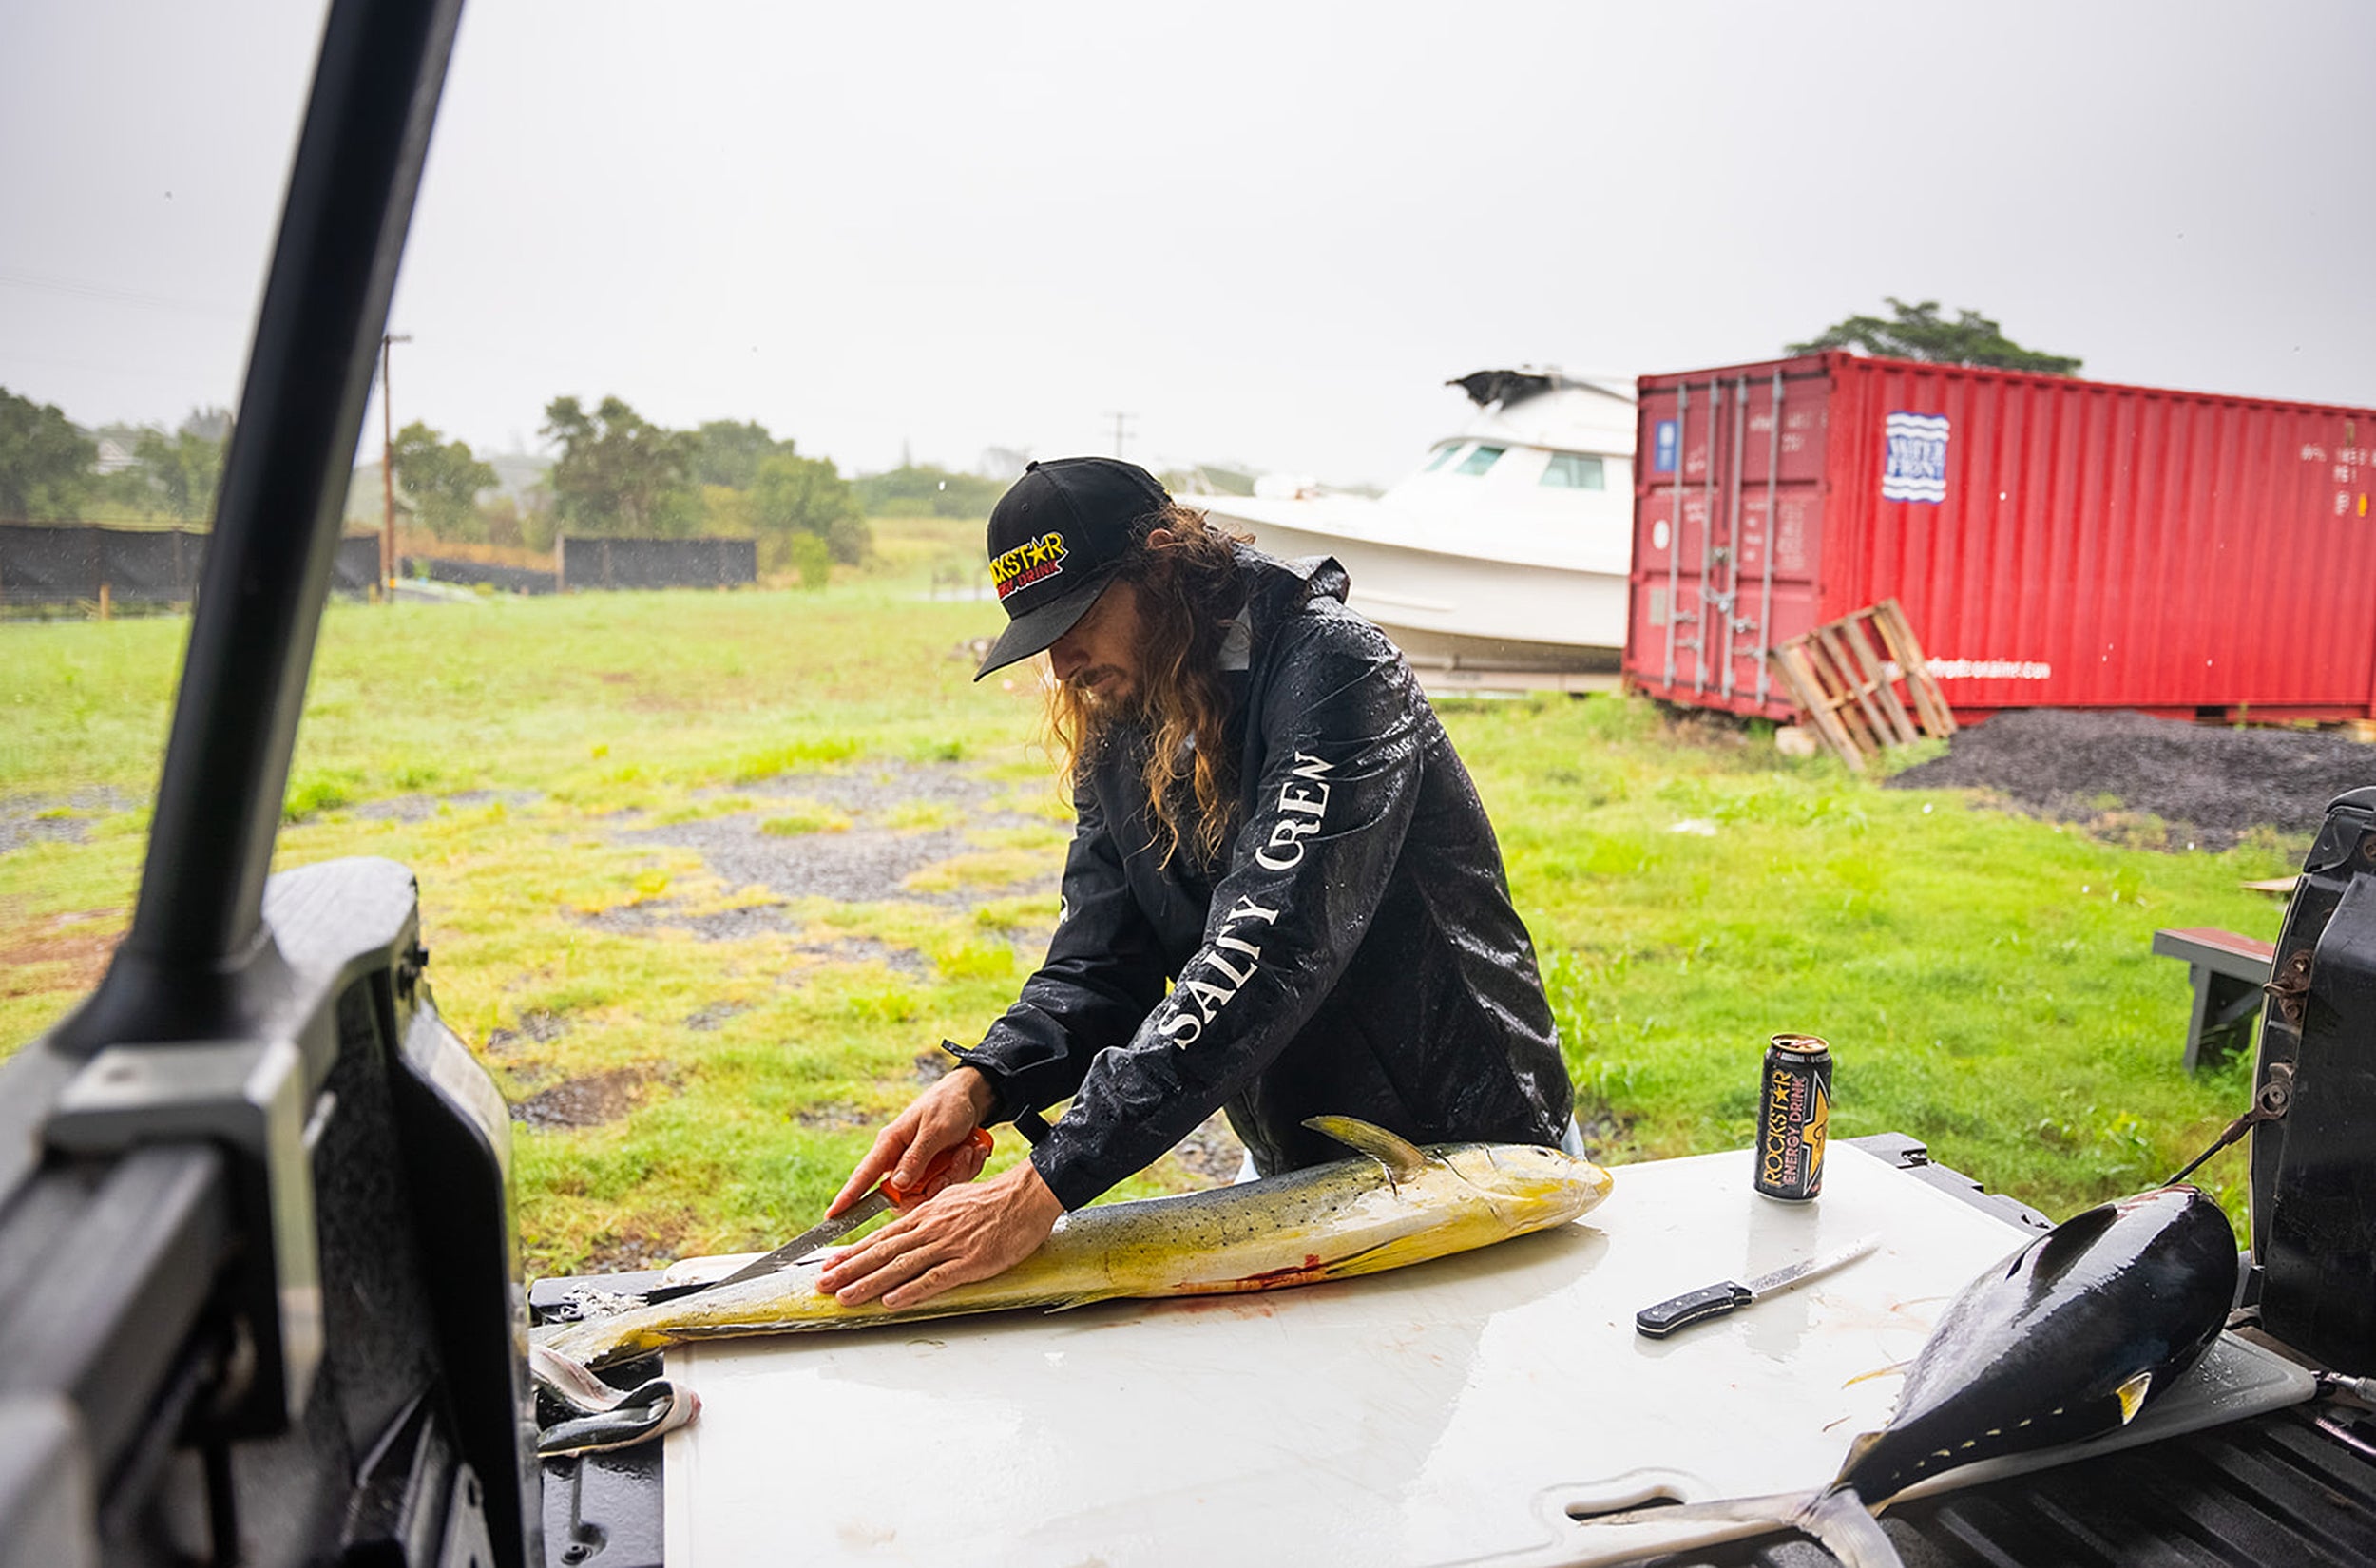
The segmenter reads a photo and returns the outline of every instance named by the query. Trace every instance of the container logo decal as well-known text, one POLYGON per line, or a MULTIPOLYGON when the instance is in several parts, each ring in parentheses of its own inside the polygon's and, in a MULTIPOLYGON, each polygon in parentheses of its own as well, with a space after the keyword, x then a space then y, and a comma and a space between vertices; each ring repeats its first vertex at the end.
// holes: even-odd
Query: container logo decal
POLYGON ((1653 458, 1653 471, 1658 473, 1677 472, 1679 449, 1678 420, 1657 420, 1654 429, 1653 458))
POLYGON ((1951 422, 1945 416, 1897 411, 1886 417, 1887 458, 1881 494, 1885 500, 1943 503, 1945 495, 1946 456, 1951 422))
POLYGON ((1972 660, 1932 658, 1926 660, 1927 671, 1936 680, 1983 679, 2048 680, 2053 677, 2052 664, 2044 661, 1996 660, 1972 660))
MULTIPOLYGON (((1945 659, 1932 656, 1925 660, 1927 673, 1936 680, 1983 679, 2047 680, 2053 679, 2053 668, 2050 662, 2029 660, 1945 659)), ((1904 678, 1904 670, 1895 660, 1883 660, 1882 674, 1885 680, 1895 681, 1904 678)))

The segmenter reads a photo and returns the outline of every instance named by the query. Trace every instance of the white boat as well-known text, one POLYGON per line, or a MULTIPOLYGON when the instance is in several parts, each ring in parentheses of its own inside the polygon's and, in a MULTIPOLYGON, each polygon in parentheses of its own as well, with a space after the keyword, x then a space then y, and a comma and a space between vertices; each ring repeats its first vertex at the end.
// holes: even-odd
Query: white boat
POLYGON ((1625 641, 1636 422, 1634 390, 1624 382, 1590 380, 1548 369, 1485 370, 1456 380, 1479 410, 1462 432, 1436 444, 1420 468, 1375 499, 1264 484, 1254 497, 1194 497, 1194 504, 1253 534, 1256 546, 1278 556, 1333 555, 1351 575, 1351 604, 1389 633, 1422 675, 1466 676, 1484 685, 1504 675, 1614 675, 1625 641))

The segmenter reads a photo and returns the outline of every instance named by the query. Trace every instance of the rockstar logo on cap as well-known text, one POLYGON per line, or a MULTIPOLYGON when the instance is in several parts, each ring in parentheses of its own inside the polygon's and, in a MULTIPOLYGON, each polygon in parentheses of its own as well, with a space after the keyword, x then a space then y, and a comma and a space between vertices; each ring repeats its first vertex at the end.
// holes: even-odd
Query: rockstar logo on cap
POLYGON ((1004 601, 1010 593, 1061 573, 1067 551, 1062 532, 1050 531, 1004 553, 990 562, 990 573, 1000 599, 1004 601))

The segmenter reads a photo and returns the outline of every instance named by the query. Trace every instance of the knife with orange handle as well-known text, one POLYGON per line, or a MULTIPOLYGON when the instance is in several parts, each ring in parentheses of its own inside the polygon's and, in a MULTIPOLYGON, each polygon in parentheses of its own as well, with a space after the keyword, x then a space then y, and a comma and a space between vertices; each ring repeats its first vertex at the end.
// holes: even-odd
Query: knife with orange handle
POLYGON ((979 1150, 986 1159, 994 1147, 993 1136, 985 1128, 976 1127, 962 1143, 937 1157, 914 1189, 903 1189, 888 1178, 839 1214, 829 1217, 777 1248, 758 1257, 728 1276, 700 1289, 711 1290, 773 1273, 824 1247, 829 1246, 888 1210, 911 1208, 951 1185, 951 1171, 959 1152, 969 1146, 979 1150))

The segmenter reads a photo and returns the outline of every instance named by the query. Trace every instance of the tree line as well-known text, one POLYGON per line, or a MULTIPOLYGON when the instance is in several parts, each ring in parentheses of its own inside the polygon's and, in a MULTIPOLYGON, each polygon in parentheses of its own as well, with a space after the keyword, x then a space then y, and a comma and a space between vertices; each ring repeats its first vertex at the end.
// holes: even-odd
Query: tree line
POLYGON ((106 521, 203 524, 210 521, 233 423, 229 411, 219 408, 196 410, 172 433, 153 427, 109 425, 88 431, 71 423, 55 405, 42 405, 0 388, 0 521, 106 521), (102 442, 120 459, 102 471, 102 442))
MULTIPOLYGON (((884 473, 846 479, 830 458, 806 456, 757 421, 714 420, 686 430, 655 425, 615 394, 593 404, 566 394, 549 401, 539 432, 557 451, 549 468, 520 501, 501 488, 498 470, 465 443, 417 420, 395 433, 391 454, 396 499, 410 522, 436 538, 549 550, 556 535, 681 537, 701 534, 757 538, 765 568, 819 577, 835 562, 857 563, 872 545, 868 513, 984 516, 1010 481, 910 462, 884 473)), ((226 410, 198 410, 174 431, 130 426, 82 430, 58 410, 0 389, 0 521, 210 524, 233 422, 226 410), (102 442, 125 460, 101 472, 102 442)), ((376 497, 356 497, 357 516, 374 513, 376 497)))
POLYGON ((393 442, 393 477, 418 522, 436 537, 549 548, 556 533, 613 537, 750 536, 759 541, 762 566, 820 577, 833 562, 858 562, 871 545, 871 533, 855 490, 830 458, 801 456, 791 438, 777 438, 758 422, 711 421, 691 430, 671 430, 647 420, 618 395, 606 395, 590 409, 577 396, 563 395, 548 402, 539 433, 558 449, 551 467, 522 509, 507 496, 480 499, 498 483, 495 470, 460 440, 450 441, 424 423, 409 424, 393 442))
POLYGON ((872 546, 869 513, 985 516, 1010 481, 908 462, 885 473, 845 479, 832 459, 800 455, 793 438, 776 436, 757 421, 713 420, 690 430, 670 430, 646 419, 623 399, 610 394, 589 408, 577 396, 562 395, 547 403, 540 433, 558 452, 529 509, 512 512, 507 497, 486 505, 476 499, 495 484, 495 473, 460 441, 449 442, 424 424, 410 425, 394 443, 394 474, 424 526, 440 537, 480 538, 545 549, 557 530, 590 536, 719 536, 757 538, 765 569, 798 568, 804 577, 816 578, 834 562, 855 564, 872 546))

